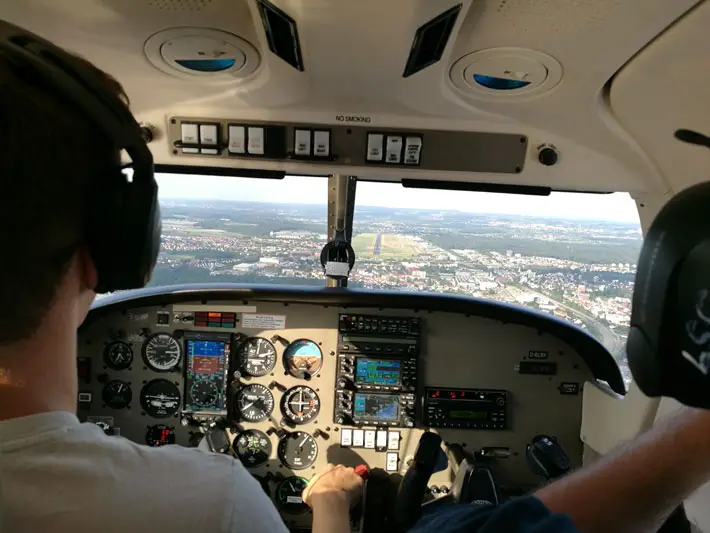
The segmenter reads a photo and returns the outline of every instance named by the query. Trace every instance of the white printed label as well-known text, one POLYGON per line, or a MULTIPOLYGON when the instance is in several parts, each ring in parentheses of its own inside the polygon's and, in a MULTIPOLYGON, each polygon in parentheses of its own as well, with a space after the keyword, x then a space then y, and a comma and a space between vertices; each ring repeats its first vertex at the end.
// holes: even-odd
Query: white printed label
POLYGON ((365 448, 375 448, 375 445, 376 431, 372 430, 366 430, 365 433, 365 448))
POLYGON ((301 504, 303 503, 303 499, 301 497, 297 496, 287 496, 287 503, 297 504, 301 504))
POLYGON ((131 321, 143 321, 148 320, 148 316, 149 317, 148 313, 129 313, 127 318, 131 321))
POLYGON ((245 328, 264 329, 268 330, 279 329, 286 329, 286 315, 266 315, 262 314, 242 313, 242 327, 245 328))
POLYGON ((350 429, 341 429, 341 440, 340 442, 341 446, 346 447, 350 447, 352 444, 352 430, 350 429))
POLYGON ((352 445, 355 447, 363 447, 364 445, 364 430, 359 429, 355 429, 354 431, 353 429, 353 440, 352 445))
POLYGON ((398 467, 398 454, 394 452, 388 452, 386 455, 386 472, 392 472, 397 471, 398 467))
POLYGON ((325 272, 327 276, 340 276, 347 277, 350 271, 349 263, 347 263, 328 261, 325 268, 325 272))

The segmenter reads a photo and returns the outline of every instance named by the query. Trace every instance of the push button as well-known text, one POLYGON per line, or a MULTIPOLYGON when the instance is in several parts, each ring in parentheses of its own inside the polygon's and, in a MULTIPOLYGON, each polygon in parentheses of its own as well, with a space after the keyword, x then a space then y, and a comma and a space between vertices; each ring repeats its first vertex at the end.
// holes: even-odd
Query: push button
POLYGON ((228 152, 235 154, 244 154, 246 151, 245 142, 246 138, 244 126, 229 125, 228 132, 229 137, 228 142, 228 152))
MULTIPOLYGON (((181 141, 186 144, 199 144, 199 137, 198 124, 188 123, 182 123, 181 126, 181 141)), ((195 148, 182 148, 182 153, 187 153, 194 154, 199 153, 199 149, 195 148)))
POLYGON ((314 147, 313 151, 313 155, 317 157, 330 157, 330 131, 315 131, 313 134, 313 143, 314 147))
POLYGON ((247 152, 252 155, 264 155, 264 127, 249 127, 247 131, 248 133, 247 148, 247 152))
POLYGON ((364 447, 367 448, 373 449, 375 448, 376 440, 376 431, 374 430, 365 430, 364 443, 364 447))
POLYGON ((294 154, 298 156, 309 156, 312 154, 311 139, 311 134, 310 130, 296 129, 294 135, 294 154))
POLYGON ((347 428, 342 428, 340 435, 341 438, 340 443, 342 447, 349 447, 353 445, 352 438, 352 430, 347 428))
POLYGON ((214 145, 215 148, 202 148, 200 153, 208 155, 218 155, 218 150, 216 147, 218 144, 218 127, 214 124, 202 124, 200 127, 200 145, 214 145))
POLYGON ((405 156, 404 163, 407 165, 419 165, 420 161, 420 157, 422 145, 422 138, 417 136, 407 136, 405 143, 405 156))
POLYGON ((384 135, 380 134, 368 134, 367 153, 366 160, 375 162, 382 161, 383 157, 383 153, 384 135))

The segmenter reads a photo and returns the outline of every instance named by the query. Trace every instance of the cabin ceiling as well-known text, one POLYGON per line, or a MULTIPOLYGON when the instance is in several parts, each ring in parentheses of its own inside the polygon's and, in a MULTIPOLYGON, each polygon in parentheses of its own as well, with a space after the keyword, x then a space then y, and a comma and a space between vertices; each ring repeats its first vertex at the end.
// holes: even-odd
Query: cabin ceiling
MULTIPOLYGON (((674 130, 687 127, 710 134, 710 68, 706 68, 709 55, 710 2, 694 0, 374 0, 273 0, 269 3, 292 19, 297 30, 302 71, 272 52, 258 0, 4 0, 1 16, 88 58, 120 80, 128 92, 137 119, 154 126, 157 136, 151 146, 157 163, 202 166, 281 170, 301 174, 348 173, 372 179, 414 178, 547 186, 557 189, 616 191, 656 195, 674 193, 704 178, 710 169, 710 151, 673 140, 674 130), (260 121, 340 127, 343 117, 367 117, 369 123, 352 123, 353 128, 405 129, 424 132, 423 153, 427 153, 427 131, 508 133, 528 138, 520 173, 424 169, 300 161, 175 155, 168 128, 171 117, 196 117, 226 121, 260 121), (166 43, 175 37, 173 55, 185 54, 183 36, 212 39, 219 31, 232 34, 224 41, 244 65, 234 72, 193 75, 160 64, 166 43), (440 60, 403 77, 418 28, 459 5, 448 39, 439 45, 440 60), (481 86, 473 75, 510 77, 527 82, 526 88, 494 91, 481 86), (559 153, 554 166, 542 165, 537 158, 541 147, 552 145, 559 153)), ((440 159, 460 157, 439 142, 440 159)))

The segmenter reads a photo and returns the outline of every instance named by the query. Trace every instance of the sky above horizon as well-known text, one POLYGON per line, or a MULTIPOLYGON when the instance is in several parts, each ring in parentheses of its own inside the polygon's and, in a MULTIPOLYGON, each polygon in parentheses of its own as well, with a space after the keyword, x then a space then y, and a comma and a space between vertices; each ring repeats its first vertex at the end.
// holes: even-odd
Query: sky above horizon
MULTIPOLYGON (((627 193, 616 193, 603 195, 576 193, 553 193, 547 197, 493 193, 415 189, 405 189, 399 183, 357 182, 356 205, 382 207, 459 210, 465 212, 495 214, 514 214, 531 216, 639 223, 638 211, 635 202, 627 193)), ((282 180, 276 180, 199 175, 157 174, 160 199, 203 199, 300 204, 325 204, 327 200, 327 179, 322 177, 304 177, 288 176, 282 180)))

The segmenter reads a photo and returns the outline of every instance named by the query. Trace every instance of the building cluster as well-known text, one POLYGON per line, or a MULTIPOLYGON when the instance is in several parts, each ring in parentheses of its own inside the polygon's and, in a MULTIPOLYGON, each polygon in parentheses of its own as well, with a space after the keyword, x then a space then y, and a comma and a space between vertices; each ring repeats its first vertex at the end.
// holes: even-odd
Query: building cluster
MULTIPOLYGON (((624 376, 628 381, 630 377, 623 350, 629 324, 631 296, 636 265, 628 263, 605 263, 593 264, 542 256, 528 256, 510 252, 489 252, 458 248, 446 250, 427 241, 424 235, 397 235, 409 239, 417 253, 404 258, 379 257, 370 253, 360 254, 350 278, 352 286, 379 289, 440 292, 466 295, 526 306, 571 322, 596 336, 620 362, 624 376)), ((218 232, 192 232, 168 226, 164 235, 162 252, 159 259, 159 268, 186 267, 206 270, 213 276, 233 276, 236 283, 245 275, 255 275, 262 278, 285 278, 315 283, 324 278, 319 256, 326 242, 326 235, 304 231, 282 231, 260 236, 231 236, 218 232)), ((381 223, 368 231, 394 231, 390 224, 381 223)))

